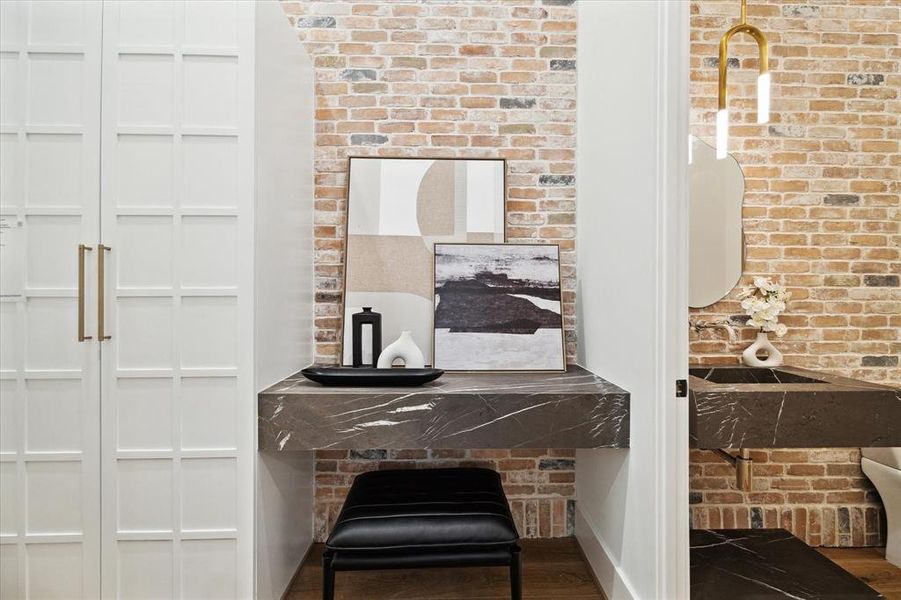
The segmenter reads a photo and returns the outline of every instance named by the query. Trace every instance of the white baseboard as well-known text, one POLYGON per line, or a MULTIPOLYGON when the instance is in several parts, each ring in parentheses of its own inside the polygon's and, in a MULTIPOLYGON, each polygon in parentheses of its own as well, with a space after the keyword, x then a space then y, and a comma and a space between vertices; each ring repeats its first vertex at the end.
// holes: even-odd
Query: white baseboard
POLYGON ((304 564, 307 560, 311 551, 312 551, 314 543, 311 541, 303 555, 303 557, 295 570, 293 575, 284 590, 280 596, 280 600, 286 600, 293 586, 300 574, 304 564))
POLYGON ((596 528, 582 512, 576 502, 575 519, 575 536, 585 558, 596 579, 600 583, 607 600, 637 600, 638 597, 634 589, 617 565, 613 557, 596 528))

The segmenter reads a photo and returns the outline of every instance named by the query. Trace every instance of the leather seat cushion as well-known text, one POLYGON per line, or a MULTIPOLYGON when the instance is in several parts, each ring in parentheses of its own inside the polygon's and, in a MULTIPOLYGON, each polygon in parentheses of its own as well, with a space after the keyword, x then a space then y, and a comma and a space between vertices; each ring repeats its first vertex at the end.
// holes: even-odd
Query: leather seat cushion
POLYGON ((333 570, 366 570, 430 568, 476 566, 480 567, 491 566, 510 566, 512 557, 509 545, 498 546, 484 545, 464 547, 455 546, 450 549, 425 549, 417 547, 404 548, 393 550, 343 550, 333 551, 331 566, 333 570))
POLYGON ((364 473, 356 477, 326 545, 331 550, 380 550, 414 548, 431 549, 511 545, 518 537, 499 474, 489 469, 475 468, 451 468, 418 470, 389 470, 364 473))

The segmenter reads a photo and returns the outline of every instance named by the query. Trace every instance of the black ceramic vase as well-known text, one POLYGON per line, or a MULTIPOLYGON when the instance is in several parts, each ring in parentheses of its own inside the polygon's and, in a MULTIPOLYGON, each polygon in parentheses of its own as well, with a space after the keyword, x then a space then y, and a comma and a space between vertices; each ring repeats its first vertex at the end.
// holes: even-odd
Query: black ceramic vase
POLYGON ((352 367, 359 367, 368 366, 375 367, 382 349, 381 340, 381 314, 372 311, 372 307, 363 307, 363 311, 352 314, 352 367), (372 363, 364 365, 362 360, 363 352, 362 330, 365 325, 371 326, 372 356, 372 363))

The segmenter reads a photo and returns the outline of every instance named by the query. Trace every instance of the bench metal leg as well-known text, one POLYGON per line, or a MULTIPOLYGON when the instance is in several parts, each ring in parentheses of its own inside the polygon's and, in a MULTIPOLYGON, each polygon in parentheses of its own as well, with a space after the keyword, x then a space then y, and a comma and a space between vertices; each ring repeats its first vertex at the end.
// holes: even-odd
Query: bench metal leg
POLYGON ((332 559, 333 555, 331 551, 326 551, 322 557, 323 578, 322 583, 323 592, 322 593, 322 600, 334 600, 335 577, 335 573, 332 567, 332 559))
POLYGON ((511 587, 511 600, 522 600, 522 584, 521 561, 521 548, 517 545, 513 545, 511 548, 510 575, 511 587))

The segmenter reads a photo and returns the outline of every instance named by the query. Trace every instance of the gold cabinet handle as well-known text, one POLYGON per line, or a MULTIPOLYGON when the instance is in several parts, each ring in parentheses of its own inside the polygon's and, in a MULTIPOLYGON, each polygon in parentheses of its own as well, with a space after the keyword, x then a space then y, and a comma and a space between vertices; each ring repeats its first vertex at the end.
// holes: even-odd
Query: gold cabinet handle
POLYGON ((111 251, 111 248, 102 244, 98 244, 98 270, 97 274, 98 286, 98 313, 97 317, 98 323, 98 332, 97 336, 99 341, 109 340, 111 336, 105 334, 105 265, 105 251, 111 251))
POLYGON ((77 292, 77 340, 81 342, 92 339, 92 336, 87 336, 84 334, 85 328, 85 252, 93 250, 92 248, 83 244, 79 244, 78 249, 78 269, 77 292))

